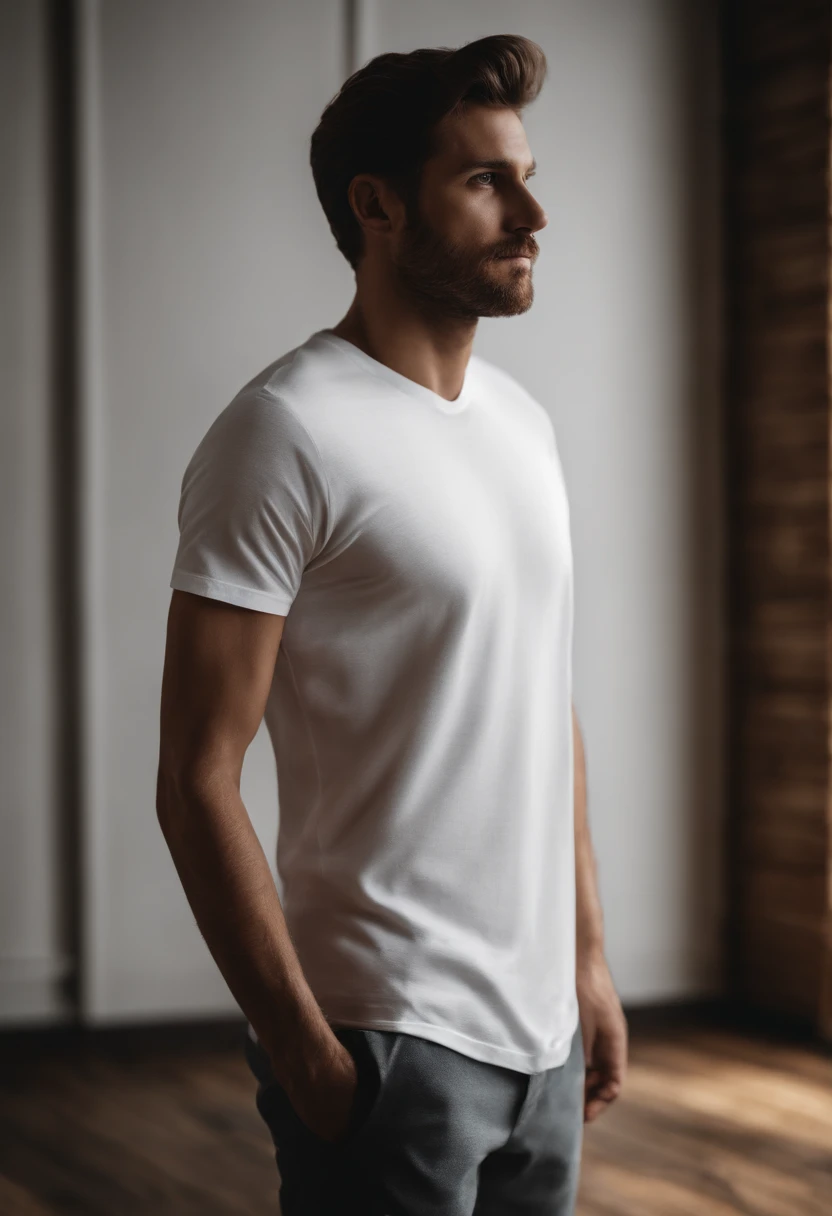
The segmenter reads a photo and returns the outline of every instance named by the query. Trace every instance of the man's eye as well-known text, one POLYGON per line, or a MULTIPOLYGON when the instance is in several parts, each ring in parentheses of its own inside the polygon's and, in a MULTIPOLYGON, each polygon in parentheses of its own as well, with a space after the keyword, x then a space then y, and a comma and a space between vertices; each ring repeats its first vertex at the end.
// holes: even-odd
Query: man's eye
MULTIPOLYGON (((483 177, 491 179, 496 178, 497 174, 492 171, 485 171, 470 179, 476 182, 482 182, 483 177)), ((528 182, 529 179, 534 176, 534 170, 526 175, 525 181, 528 182)), ((485 182, 481 184, 493 184, 490 182, 485 182)))

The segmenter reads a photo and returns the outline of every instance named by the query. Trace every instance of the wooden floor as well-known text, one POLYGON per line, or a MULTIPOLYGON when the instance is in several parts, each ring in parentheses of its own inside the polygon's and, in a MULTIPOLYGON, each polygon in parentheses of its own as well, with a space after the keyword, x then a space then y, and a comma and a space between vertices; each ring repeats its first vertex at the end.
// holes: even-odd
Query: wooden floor
POLYGON ((626 1090, 615 1105, 586 1129, 578 1213, 585 1216, 832 1216, 832 1057, 828 1049, 784 1044, 775 1038, 705 1028, 632 1036, 626 1090))
MULTIPOLYGON (((270 1138, 253 1105, 254 1084, 242 1056, 242 1027, 235 1025, 90 1032, 0 1033, 0 1213, 4 1216, 232 1216, 276 1216, 278 1179, 270 1138)), ((698 1023, 640 1029, 631 1021, 630 1066, 626 1090, 616 1105, 586 1129, 578 1216, 829 1216, 832 1211, 832 1055, 827 1049, 698 1023)))

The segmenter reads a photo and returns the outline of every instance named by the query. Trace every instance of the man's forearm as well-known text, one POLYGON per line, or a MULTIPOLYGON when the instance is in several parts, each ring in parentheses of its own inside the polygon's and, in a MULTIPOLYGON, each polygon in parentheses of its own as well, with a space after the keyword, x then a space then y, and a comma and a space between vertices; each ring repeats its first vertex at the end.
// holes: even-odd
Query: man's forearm
POLYGON ((289 1086, 296 1075, 313 1070, 316 1050, 328 1035, 326 1020, 306 981, 290 937, 271 871, 235 783, 229 779, 215 779, 198 787, 193 783, 185 790, 160 782, 161 797, 157 807, 158 819, 197 924, 224 979, 270 1057, 278 1080, 289 1086))
POLYGON ((577 961, 579 966, 595 956, 603 953, 603 919, 597 884, 597 872, 588 825, 586 763, 582 736, 573 705, 572 712, 574 756, 574 815, 576 890, 576 933, 577 961))

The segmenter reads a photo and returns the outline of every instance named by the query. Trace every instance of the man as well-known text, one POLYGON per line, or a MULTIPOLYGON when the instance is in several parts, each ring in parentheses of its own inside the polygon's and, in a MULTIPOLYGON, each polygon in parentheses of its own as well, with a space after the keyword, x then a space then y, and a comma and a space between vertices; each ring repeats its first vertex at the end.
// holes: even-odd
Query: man
POLYGON ((199 926, 249 1025, 245 1054, 258 1083, 257 1104, 275 1143, 284 1216, 360 1213, 364 1216, 561 1216, 574 1210, 583 1126, 619 1094, 626 1066, 626 1024, 606 963, 586 809, 584 753, 571 699, 572 569, 567 500, 552 425, 545 410, 507 373, 471 352, 478 317, 522 315, 533 304, 532 268, 546 216, 528 187, 534 168, 519 113, 539 93, 547 66, 541 48, 524 38, 495 35, 464 46, 380 56, 351 77, 325 110, 311 143, 316 187, 338 247, 355 270, 356 297, 338 325, 318 331, 252 379, 209 427, 183 477, 162 696, 157 815, 199 926), (243 757, 265 714, 277 758, 280 811, 277 859, 282 903, 239 793, 243 757))

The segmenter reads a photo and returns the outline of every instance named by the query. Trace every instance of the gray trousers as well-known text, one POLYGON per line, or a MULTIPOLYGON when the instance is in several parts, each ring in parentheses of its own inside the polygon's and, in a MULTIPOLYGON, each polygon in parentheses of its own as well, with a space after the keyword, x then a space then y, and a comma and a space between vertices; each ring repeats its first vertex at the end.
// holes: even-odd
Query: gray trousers
POLYGON ((580 1025, 576 1030, 566 1063, 531 1075, 498 1065, 477 1061, 448 1047, 408 1033, 332 1025, 333 1032, 354 1058, 358 1076, 356 1099, 346 1134, 334 1143, 319 1138, 301 1121, 272 1072, 267 1053, 246 1034, 245 1056, 257 1082, 256 1105, 271 1134, 279 1174, 281 1216, 572 1216, 578 1184, 583 1133, 584 1055, 580 1025))

